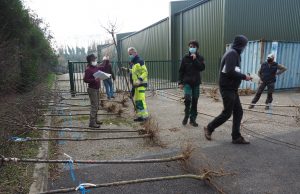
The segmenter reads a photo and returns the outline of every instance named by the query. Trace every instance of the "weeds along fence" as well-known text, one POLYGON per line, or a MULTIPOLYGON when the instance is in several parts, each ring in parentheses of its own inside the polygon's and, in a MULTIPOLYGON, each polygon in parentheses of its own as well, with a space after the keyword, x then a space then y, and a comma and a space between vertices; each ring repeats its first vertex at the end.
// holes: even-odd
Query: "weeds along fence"
MULTIPOLYGON (((158 90, 175 88, 177 87, 178 73, 179 68, 180 64, 180 61, 145 61, 145 65, 147 66, 148 72, 148 90, 158 90)), ((87 84, 83 82, 84 77, 84 73, 87 66, 87 62, 77 62, 69 61, 68 64, 69 72, 70 90, 72 94, 78 94, 87 92, 87 84)), ((114 82, 114 86, 116 91, 128 91, 128 88, 126 84, 125 77, 129 80, 129 73, 125 71, 121 71, 117 62, 112 62, 113 69, 116 79, 114 82)), ((128 62, 120 62, 120 67, 124 67, 128 68, 129 66, 128 62)), ((103 84, 101 84, 102 90, 103 92, 103 84)))

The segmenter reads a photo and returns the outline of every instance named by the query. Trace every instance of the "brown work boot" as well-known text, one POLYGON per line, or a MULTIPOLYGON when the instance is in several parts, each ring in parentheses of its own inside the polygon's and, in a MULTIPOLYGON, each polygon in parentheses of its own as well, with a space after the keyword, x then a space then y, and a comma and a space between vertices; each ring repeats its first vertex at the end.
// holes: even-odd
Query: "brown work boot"
POLYGON ((250 142, 245 140, 241 135, 240 137, 234 140, 232 140, 232 143, 235 144, 250 144, 250 142))
POLYGON ((211 139, 212 132, 209 131, 207 127, 204 127, 204 132, 206 139, 210 141, 212 138, 211 139))

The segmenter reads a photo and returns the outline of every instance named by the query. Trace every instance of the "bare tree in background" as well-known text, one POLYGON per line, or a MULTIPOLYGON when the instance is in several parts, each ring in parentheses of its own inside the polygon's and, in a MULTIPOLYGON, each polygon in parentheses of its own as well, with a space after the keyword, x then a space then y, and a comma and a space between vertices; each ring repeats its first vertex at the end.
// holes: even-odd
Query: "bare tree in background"
MULTIPOLYGON (((113 42, 114 45, 117 53, 117 57, 118 63, 119 72, 122 72, 124 78, 127 86, 128 91, 130 91, 129 81, 128 80, 126 74, 121 68, 122 64, 121 63, 120 52, 118 48, 116 39, 116 35, 118 28, 117 20, 113 21, 109 20, 108 19, 107 26, 101 26, 107 33, 111 35, 113 42)), ((132 102, 134 108, 135 108, 135 104, 133 100, 133 98, 130 98, 132 102)))
POLYGON ((116 35, 116 34, 118 30, 118 26, 117 21, 116 19, 113 23, 113 21, 109 20, 107 23, 107 26, 101 25, 102 28, 112 37, 113 43, 115 47, 117 54, 118 65, 120 66, 121 61, 120 56, 119 50, 117 46, 116 35))

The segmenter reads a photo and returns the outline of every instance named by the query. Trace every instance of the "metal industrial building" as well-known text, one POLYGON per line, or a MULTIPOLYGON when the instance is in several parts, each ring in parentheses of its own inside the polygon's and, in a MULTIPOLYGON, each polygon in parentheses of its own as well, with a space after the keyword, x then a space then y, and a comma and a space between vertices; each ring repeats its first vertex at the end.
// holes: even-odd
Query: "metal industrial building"
MULTIPOLYGON (((197 39, 200 43, 200 52, 205 58, 207 67, 203 76, 204 82, 215 83, 217 80, 220 60, 225 50, 227 44, 231 42, 235 35, 240 34, 244 34, 251 40, 290 41, 300 41, 300 0, 200 0, 194 1, 178 1, 170 2, 169 17, 158 22, 139 31, 117 40, 120 51, 120 56, 123 62, 127 60, 127 48, 131 46, 136 47, 146 61, 171 61, 170 70, 173 74, 171 82, 177 80, 178 62, 187 50, 187 43, 192 39, 197 39)), ((100 48, 100 56, 113 49, 112 45, 100 48)))

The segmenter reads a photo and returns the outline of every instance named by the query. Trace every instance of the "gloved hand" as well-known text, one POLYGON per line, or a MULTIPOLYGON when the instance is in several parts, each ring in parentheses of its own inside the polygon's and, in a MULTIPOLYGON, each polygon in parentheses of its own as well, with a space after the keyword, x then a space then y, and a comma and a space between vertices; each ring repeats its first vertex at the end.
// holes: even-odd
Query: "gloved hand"
POLYGON ((136 87, 140 86, 142 83, 142 79, 140 77, 133 85, 136 87))
POLYGON ((129 68, 122 67, 120 68, 124 71, 127 71, 129 74, 130 70, 129 68))

